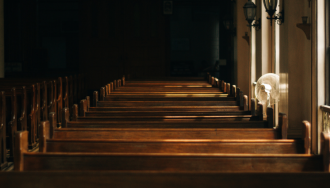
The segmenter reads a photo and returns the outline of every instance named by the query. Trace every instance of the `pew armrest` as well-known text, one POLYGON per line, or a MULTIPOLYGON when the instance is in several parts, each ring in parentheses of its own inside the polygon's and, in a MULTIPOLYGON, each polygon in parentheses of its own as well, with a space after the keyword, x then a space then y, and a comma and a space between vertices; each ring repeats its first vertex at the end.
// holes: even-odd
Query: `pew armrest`
POLYGON ((304 144, 305 154, 311 154, 311 133, 310 135, 311 130, 311 126, 310 122, 306 121, 303 121, 303 134, 304 144))
POLYGON ((14 165, 14 170, 17 171, 23 171, 23 154, 27 152, 28 150, 28 131, 18 131, 20 132, 16 132, 16 136, 15 139, 16 143, 15 148, 14 165))
POLYGON ((46 152, 46 140, 50 138, 50 122, 48 121, 42 121, 40 126, 39 129, 39 152, 46 152))

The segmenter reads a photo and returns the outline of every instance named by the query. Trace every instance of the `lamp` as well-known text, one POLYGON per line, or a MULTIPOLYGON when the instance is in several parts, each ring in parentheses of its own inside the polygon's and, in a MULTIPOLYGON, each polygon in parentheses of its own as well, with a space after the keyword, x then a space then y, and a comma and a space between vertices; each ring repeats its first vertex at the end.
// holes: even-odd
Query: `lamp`
POLYGON ((267 14, 268 12, 269 17, 266 18, 271 20, 271 26, 272 24, 272 20, 277 20, 277 22, 280 26, 284 21, 284 12, 283 10, 274 16, 274 14, 275 14, 278 2, 278 0, 263 0, 265 9, 266 9, 267 14))
POLYGON ((251 23, 255 20, 256 12, 256 7, 257 7, 251 0, 247 0, 249 1, 244 5, 243 10, 244 8, 244 14, 246 19, 249 24, 248 26, 251 28, 251 27, 255 27, 258 31, 260 29, 261 23, 261 19, 255 21, 255 23, 253 24, 251 23))

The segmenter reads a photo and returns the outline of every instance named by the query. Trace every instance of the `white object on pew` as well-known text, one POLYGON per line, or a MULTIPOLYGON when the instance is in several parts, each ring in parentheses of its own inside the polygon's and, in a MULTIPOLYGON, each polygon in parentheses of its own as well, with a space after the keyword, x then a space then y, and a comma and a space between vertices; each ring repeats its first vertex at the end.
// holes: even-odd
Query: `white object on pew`
POLYGON ((271 73, 261 76, 258 80, 255 89, 255 94, 257 99, 262 103, 266 105, 268 106, 266 107, 271 107, 271 105, 275 104, 278 102, 279 94, 279 76, 275 74, 271 73))

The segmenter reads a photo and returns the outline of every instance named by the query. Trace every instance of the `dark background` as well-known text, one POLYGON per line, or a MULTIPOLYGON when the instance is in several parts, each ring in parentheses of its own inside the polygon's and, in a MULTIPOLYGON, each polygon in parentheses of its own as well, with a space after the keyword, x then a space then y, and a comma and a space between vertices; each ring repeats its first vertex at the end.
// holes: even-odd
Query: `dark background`
POLYGON ((160 0, 28 0, 5 0, 5 57, 6 77, 36 77, 43 76, 47 77, 62 76, 80 73, 84 73, 87 78, 87 88, 93 90, 98 89, 103 85, 119 78, 124 74, 131 79, 171 76, 203 76, 206 71, 212 72, 215 63, 221 59, 226 60, 226 64, 219 67, 219 78, 232 83, 234 52, 235 25, 229 30, 224 27, 223 19, 233 20, 235 2, 228 0, 173 0, 173 15, 167 15, 163 14, 163 5, 164 1, 160 0))

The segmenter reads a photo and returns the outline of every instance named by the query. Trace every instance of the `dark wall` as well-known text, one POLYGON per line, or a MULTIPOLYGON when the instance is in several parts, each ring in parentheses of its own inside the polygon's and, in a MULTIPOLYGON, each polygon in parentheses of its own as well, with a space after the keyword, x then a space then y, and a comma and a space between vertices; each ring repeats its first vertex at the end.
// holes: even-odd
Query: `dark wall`
POLYGON ((53 76, 71 74, 79 71, 79 45, 78 47, 79 38, 80 0, 27 0, 4 0, 5 16, 5 57, 6 77, 17 76, 53 76))
POLYGON ((212 67, 219 59, 219 27, 220 11, 219 7, 210 5, 198 6, 191 3, 180 4, 178 2, 175 6, 174 12, 171 18, 171 22, 170 26, 171 30, 171 63, 172 67, 171 72, 172 75, 183 75, 196 76, 200 75, 201 71, 211 66, 212 67), (179 70, 181 68, 186 67, 186 69, 179 70))
POLYGON ((91 0, 85 0, 82 5, 81 23, 80 44, 80 62, 82 67, 82 71, 88 76, 88 81, 89 88, 96 89, 103 85, 121 77, 124 73, 128 78, 146 78, 166 76, 168 63, 166 62, 167 56, 166 51, 168 39, 166 40, 167 35, 168 18, 163 13, 163 1, 159 0, 133 0, 113 1, 101 0, 97 1, 91 0))
POLYGON ((221 79, 223 79, 230 82, 233 71, 233 51, 234 53, 233 39, 235 36, 234 25, 227 29, 223 23, 225 19, 233 22, 233 13, 234 2, 227 0, 220 1, 208 0, 203 1, 193 0, 175 0, 174 2, 173 13, 170 20, 171 44, 171 75, 176 76, 203 76, 207 72, 211 72, 221 79), (220 65, 216 64, 220 61, 220 65), (226 61, 226 65, 222 63, 226 61))
POLYGON ((225 79, 231 72, 231 35, 224 27, 222 23, 224 15, 231 16, 231 1, 199 0, 173 0, 173 15, 163 15, 163 0, 123 0, 119 1, 105 0, 5 0, 5 55, 6 77, 29 76, 61 76, 78 73, 84 73, 87 77, 89 89, 94 90, 111 81, 120 78, 123 74, 131 78, 147 78, 169 76, 177 62, 187 62, 191 64, 193 74, 185 76, 194 76, 201 75, 202 70, 213 65, 219 59, 227 59, 227 66, 220 66, 220 78, 225 79), (171 42, 188 38, 189 50, 171 50, 171 42))

